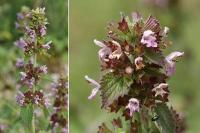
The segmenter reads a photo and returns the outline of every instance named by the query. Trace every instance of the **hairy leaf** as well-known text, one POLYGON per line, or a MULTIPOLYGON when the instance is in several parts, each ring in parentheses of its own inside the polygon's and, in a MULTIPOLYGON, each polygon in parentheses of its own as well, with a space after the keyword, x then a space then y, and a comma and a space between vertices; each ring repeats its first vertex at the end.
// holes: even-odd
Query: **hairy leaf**
POLYGON ((165 103, 159 103, 155 109, 155 111, 159 117, 157 121, 156 122, 158 125, 162 133, 175 133, 175 125, 173 117, 171 112, 165 103))
POLYGON ((159 65, 161 65, 161 64, 164 59, 164 58, 161 53, 159 54, 154 51, 155 50, 146 49, 145 52, 145 56, 148 60, 149 61, 152 63, 159 65))
POLYGON ((121 76, 115 75, 113 73, 110 73, 106 74, 102 77, 101 82, 101 89, 102 103, 102 107, 104 107, 104 108, 108 106, 113 103, 113 101, 117 99, 119 96, 123 96, 128 93, 130 85, 134 82, 133 81, 131 78, 125 76, 121 76))

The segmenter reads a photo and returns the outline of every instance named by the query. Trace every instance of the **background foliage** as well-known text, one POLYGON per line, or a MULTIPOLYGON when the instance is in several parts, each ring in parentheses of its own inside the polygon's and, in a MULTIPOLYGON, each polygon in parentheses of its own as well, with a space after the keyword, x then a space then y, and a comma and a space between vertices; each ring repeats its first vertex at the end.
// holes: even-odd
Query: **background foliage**
POLYGON ((200 118, 199 114, 200 106, 199 100, 200 88, 199 84, 200 74, 200 53, 199 37, 200 31, 199 32, 200 15, 199 17, 200 8, 199 10, 200 1, 196 0, 170 0, 172 4, 166 8, 161 8, 146 4, 140 0, 125 0, 127 1, 105 0, 98 1, 90 0, 84 1, 76 0, 70 1, 70 50, 69 48, 70 56, 70 129, 72 133, 92 133, 96 132, 99 125, 104 121, 109 121, 112 116, 107 114, 105 110, 100 110, 100 100, 98 96, 94 100, 90 101, 87 98, 90 93, 91 88, 84 79, 84 75, 89 74, 90 77, 98 80, 100 71, 99 63, 97 53, 99 48, 93 44, 93 39, 97 38, 100 40, 106 37, 106 26, 109 21, 116 20, 116 21, 120 19, 120 11, 124 12, 126 15, 130 15, 134 11, 140 11, 144 16, 148 16, 150 14, 157 17, 161 22, 161 26, 168 26, 170 29, 169 38, 173 41, 173 45, 171 47, 166 53, 175 50, 185 51, 185 55, 181 62, 177 63, 177 70, 175 75, 171 78, 169 82, 171 94, 170 103, 180 112, 184 113, 186 117, 188 130, 187 133, 197 133, 200 129, 200 118))
MULTIPOLYGON (((0 30, 0 74, 0 129, 6 127, 6 131, 11 133, 18 132, 22 133, 26 131, 21 124, 19 116, 20 114, 20 109, 15 100, 16 90, 16 83, 19 78, 15 68, 15 62, 17 57, 20 57, 21 51, 13 45, 13 42, 17 40, 20 35, 15 28, 16 13, 20 11, 22 6, 28 6, 30 9, 39 6, 46 7, 46 13, 49 23, 47 28, 48 40, 53 40, 53 45, 51 51, 51 55, 52 55, 50 59, 45 58, 41 58, 45 64, 47 64, 50 73, 58 72, 65 75, 68 73, 63 73, 67 67, 67 58, 68 44, 67 46, 68 26, 67 28, 68 23, 67 18, 68 20, 67 11, 68 7, 67 4, 67 0, 61 0, 57 1, 53 0, 32 0, 34 1, 28 0, 0 0, 0 23, 1 21, 0 30)), ((38 128, 43 129, 45 124, 49 120, 40 120, 43 124, 39 124, 38 128)))

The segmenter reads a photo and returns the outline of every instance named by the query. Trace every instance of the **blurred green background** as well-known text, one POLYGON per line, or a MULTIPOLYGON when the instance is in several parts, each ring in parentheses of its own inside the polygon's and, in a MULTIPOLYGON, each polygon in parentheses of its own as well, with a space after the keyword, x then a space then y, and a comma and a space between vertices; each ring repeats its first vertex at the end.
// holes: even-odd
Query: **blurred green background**
MULTIPOLYGON (((22 51, 12 43, 17 40, 20 35, 15 28, 16 13, 20 11, 22 6, 28 6, 30 9, 38 7, 38 6, 46 8, 46 15, 48 19, 49 24, 47 27, 47 41, 52 39, 53 43, 50 53, 51 55, 50 59, 45 57, 41 59, 42 63, 48 65, 48 73, 62 73, 63 75, 67 75, 66 70, 67 70, 68 48, 68 4, 68 0, 61 0, 57 1, 53 0, 0 0, 0 132, 2 132, 2 128, 6 127, 5 128, 6 133, 24 133, 23 126, 25 126, 20 124, 19 119, 20 108, 17 104, 15 100, 16 92, 16 83, 19 78, 17 78, 19 74, 16 70, 15 66, 16 58, 20 57, 22 51)), ((43 129, 42 123, 38 128, 43 129)))
POLYGON ((100 68, 97 53, 99 48, 93 44, 93 39, 104 39, 106 36, 106 26, 108 22, 113 20, 118 21, 120 18, 120 12, 124 12, 125 14, 130 16, 131 12, 135 11, 139 11, 146 17, 150 14, 157 17, 160 21, 162 26, 168 26, 170 29, 170 34, 169 38, 173 41, 173 45, 166 51, 166 55, 174 50, 185 51, 185 56, 177 65, 177 70, 175 75, 169 80, 171 94, 170 101, 170 105, 173 105, 178 111, 183 113, 186 117, 187 123, 187 133, 199 133, 200 129, 200 87, 199 83, 200 77, 200 34, 200 0, 168 0, 169 4, 161 7, 151 3, 155 0, 150 0, 150 3, 144 2, 149 0, 82 0, 70 0, 70 21, 69 19, 70 26, 69 32, 70 36, 70 46, 69 50, 70 70, 70 133, 95 133, 101 123, 109 119, 112 116, 105 111, 100 109, 100 105, 101 105, 99 96, 90 101, 87 98, 93 88, 85 81, 84 76, 88 75, 92 78, 99 80, 100 68))

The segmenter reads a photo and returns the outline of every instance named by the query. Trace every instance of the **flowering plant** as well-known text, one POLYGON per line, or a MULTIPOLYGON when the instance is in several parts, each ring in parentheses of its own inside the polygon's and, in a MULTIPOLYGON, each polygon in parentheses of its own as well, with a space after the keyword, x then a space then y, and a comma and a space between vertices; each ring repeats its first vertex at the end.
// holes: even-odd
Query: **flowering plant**
POLYGON ((46 56, 49 57, 48 51, 52 42, 53 41, 46 41, 47 27, 45 26, 48 24, 47 19, 45 16, 45 8, 37 8, 34 10, 29 10, 28 8, 24 7, 21 12, 17 14, 17 22, 15 23, 16 27, 23 35, 20 39, 13 43, 23 51, 23 59, 19 58, 17 59, 16 64, 17 68, 19 68, 20 72, 20 78, 18 86, 18 94, 16 98, 18 103, 21 107, 21 117, 23 122, 28 128, 32 129, 33 133, 37 132, 35 124, 35 115, 37 111, 37 108, 41 108, 43 110, 45 117, 49 118, 49 124, 46 130, 52 129, 52 132, 58 132, 67 133, 68 131, 67 121, 68 115, 67 111, 68 103, 67 105, 68 99, 68 88, 67 79, 63 77, 55 83, 53 83, 53 89, 52 87, 49 93, 45 93, 45 87, 39 84, 43 84, 42 80, 43 74, 47 74, 47 65, 41 65, 40 57, 46 56), (54 99, 53 107, 50 102, 54 99), (49 97, 48 95, 53 96, 55 97, 49 97))
POLYGON ((94 86, 91 94, 88 98, 92 100, 99 91, 102 101, 102 107, 110 112, 119 113, 123 116, 113 120, 112 123, 114 128, 107 127, 104 122, 99 128, 99 133, 126 132, 136 133, 140 132, 151 133, 157 132, 168 133, 182 133, 184 130, 184 124, 179 115, 175 113, 175 111, 167 106, 168 98, 170 92, 167 80, 174 74, 176 61, 185 53, 176 51, 164 57, 163 51, 172 43, 166 39, 170 28, 166 27, 162 28, 158 20, 152 16, 149 16, 145 21, 138 12, 132 13, 132 21, 130 18, 123 15, 119 23, 110 23, 108 26, 108 38, 102 41, 94 40, 94 43, 101 48, 98 53, 99 58, 103 75, 99 83, 85 75, 85 77, 88 82, 94 86))
POLYGON ((47 23, 48 25, 47 19, 45 16, 45 8, 38 8, 34 10, 29 10, 28 8, 24 7, 21 12, 17 14, 17 17, 16 28, 23 33, 23 37, 22 37, 14 43, 17 46, 22 49, 24 54, 24 58, 23 59, 19 58, 17 59, 16 66, 19 68, 20 72, 20 79, 18 87, 19 89, 17 97, 16 96, 17 101, 21 107, 21 117, 23 122, 31 129, 33 133, 35 132, 35 120, 34 111, 36 107, 46 108, 49 104, 47 99, 45 99, 45 96, 42 89, 38 87, 42 74, 47 74, 47 69, 46 65, 39 65, 38 63, 37 56, 45 55, 50 47, 49 45, 51 41, 45 44, 46 26, 47 23))

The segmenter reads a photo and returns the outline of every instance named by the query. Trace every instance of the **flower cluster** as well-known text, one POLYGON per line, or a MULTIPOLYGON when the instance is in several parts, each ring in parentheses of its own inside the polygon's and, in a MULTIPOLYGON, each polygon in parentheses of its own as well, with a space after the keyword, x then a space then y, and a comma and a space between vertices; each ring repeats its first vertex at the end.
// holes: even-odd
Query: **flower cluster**
POLYGON ((46 24, 48 24, 47 20, 45 16, 45 8, 38 8, 34 10, 28 10, 30 9, 24 7, 21 12, 17 14, 17 17, 16 28, 23 33, 23 36, 13 44, 17 45, 16 46, 23 50, 24 55, 24 59, 20 58, 19 57, 16 61, 16 66, 20 71, 19 91, 17 95, 17 102, 18 102, 20 106, 25 106, 28 104, 34 104, 38 105, 45 106, 45 100, 43 92, 37 86, 43 74, 47 74, 47 69, 46 65, 41 65, 37 64, 37 55, 44 55, 50 47, 50 45, 51 41, 46 43, 45 42, 46 28, 46 24))
POLYGON ((47 19, 45 16, 45 8, 39 8, 30 11, 29 9, 24 7, 21 12, 17 14, 17 17, 16 28, 20 31, 24 33, 24 37, 22 37, 14 43, 17 46, 22 49, 23 49, 25 55, 29 55, 30 56, 37 53, 42 53, 46 52, 46 50, 50 49, 50 45, 52 42, 50 41, 46 43, 44 43, 44 38, 46 34, 46 25, 48 24, 47 19))
MULTIPOLYGON (((102 107, 112 112, 116 112, 121 111, 126 120, 130 120, 131 129, 135 128, 139 128, 139 124, 141 125, 139 121, 136 117, 136 113, 137 114, 141 115, 142 119, 146 119, 143 112, 147 110, 147 114, 153 117, 152 112, 159 111, 155 114, 159 114, 160 108, 169 109, 165 107, 168 100, 169 92, 169 86, 167 83, 167 79, 175 73, 175 65, 179 58, 185 53, 176 51, 164 57, 163 51, 172 43, 166 39, 170 28, 166 27, 162 28, 158 20, 154 16, 149 16, 146 20, 142 18, 141 14, 137 12, 132 14, 132 22, 129 18, 122 15, 121 21, 118 23, 110 23, 108 27, 108 38, 102 41, 94 40, 95 44, 100 47, 98 54, 101 65, 101 69, 103 73, 100 83, 99 83, 92 79, 87 76, 85 77, 88 82, 94 86, 94 88, 89 98, 90 99, 94 98, 99 91, 102 99, 102 107)), ((100 128, 101 131, 105 126, 104 124, 100 128)), ((168 110, 168 114, 173 113, 168 110)), ((173 131, 176 129, 172 129, 173 131)))
POLYGON ((68 102, 68 83, 66 78, 60 77, 60 79, 56 82, 52 84, 52 89, 54 93, 55 98, 53 106, 54 110, 54 113, 52 114, 50 119, 53 131, 56 129, 59 129, 55 131, 60 131, 62 133, 68 133, 68 116, 67 112, 68 102))

